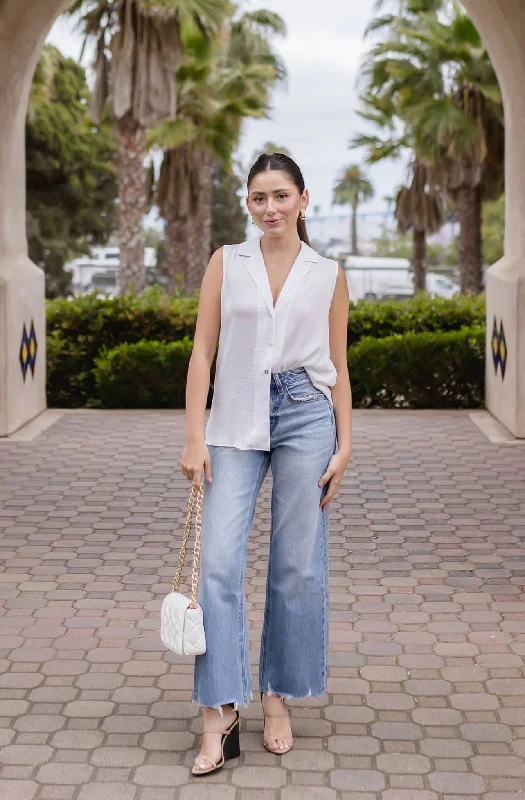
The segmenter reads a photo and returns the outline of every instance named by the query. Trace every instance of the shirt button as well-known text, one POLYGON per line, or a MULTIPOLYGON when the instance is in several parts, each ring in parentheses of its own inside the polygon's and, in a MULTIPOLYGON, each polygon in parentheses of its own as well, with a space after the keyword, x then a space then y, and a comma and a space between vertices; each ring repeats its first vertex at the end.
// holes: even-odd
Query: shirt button
POLYGON ((266 375, 267 373, 268 375, 269 370, 267 369, 264 371, 266 375))
POLYGON ((269 346, 273 346, 273 342, 269 342, 269 346))

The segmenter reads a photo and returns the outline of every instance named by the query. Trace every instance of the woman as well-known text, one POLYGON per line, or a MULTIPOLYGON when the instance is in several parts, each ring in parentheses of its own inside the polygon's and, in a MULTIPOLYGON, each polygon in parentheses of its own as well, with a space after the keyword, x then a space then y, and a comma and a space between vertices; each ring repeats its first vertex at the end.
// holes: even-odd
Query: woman
POLYGON ((249 171, 246 202, 253 221, 263 232, 262 237, 223 247, 212 255, 202 281, 194 345, 187 376, 185 444, 181 458, 182 474, 198 486, 205 473, 201 542, 199 600, 203 613, 207 644, 206 653, 195 657, 193 701, 204 707, 202 748, 191 771, 196 775, 208 774, 239 754, 239 706, 249 704, 252 695, 244 585, 246 546, 259 490, 270 465, 272 470, 272 526, 259 669, 259 686, 265 721, 263 744, 270 752, 285 753, 293 746, 285 699, 326 694, 328 641, 328 505, 336 494, 351 454, 351 393, 346 356, 349 297, 344 272, 336 262, 319 256, 309 245, 304 219, 309 198, 299 166, 285 154, 261 155, 249 171), (204 436, 203 429, 210 374, 218 344, 213 400, 204 436))

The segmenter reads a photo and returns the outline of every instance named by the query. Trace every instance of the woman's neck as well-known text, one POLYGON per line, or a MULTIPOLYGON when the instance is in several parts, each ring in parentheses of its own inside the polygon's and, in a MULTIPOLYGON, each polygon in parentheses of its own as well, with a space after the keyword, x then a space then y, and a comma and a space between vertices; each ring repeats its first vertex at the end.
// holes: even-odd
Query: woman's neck
POLYGON ((290 236, 274 238, 263 235, 260 241, 261 248, 264 255, 279 257, 285 257, 295 255, 299 251, 302 246, 302 241, 297 233, 293 232, 290 236))

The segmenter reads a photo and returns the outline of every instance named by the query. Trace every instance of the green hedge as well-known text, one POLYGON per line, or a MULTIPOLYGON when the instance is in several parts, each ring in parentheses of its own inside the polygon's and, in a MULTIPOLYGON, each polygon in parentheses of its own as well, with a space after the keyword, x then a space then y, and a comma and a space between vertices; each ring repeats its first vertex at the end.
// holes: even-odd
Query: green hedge
POLYGON ((459 330, 463 327, 485 326, 485 295, 469 296, 459 295, 449 299, 421 294, 410 300, 377 302, 373 301, 360 301, 350 307, 348 330, 348 347, 352 346, 367 335, 379 339, 396 334, 459 330))
POLYGON ((466 408, 479 407, 483 404, 484 386, 485 331, 482 326, 465 328, 460 331, 396 335, 381 339, 365 338, 348 350, 348 360, 354 406, 363 407, 406 408, 466 408))
POLYGON ((126 295, 113 298, 98 298, 92 294, 69 300, 59 299, 46 301, 46 318, 48 354, 47 363, 47 385, 48 405, 56 407, 77 407, 97 405, 97 392, 94 373, 95 360, 104 347, 110 349, 125 343, 136 343, 142 340, 152 340, 169 343, 194 335, 197 313, 197 301, 194 297, 178 298, 168 296, 160 287, 155 286, 147 289, 139 295, 126 295))
MULTIPOLYGON (((354 406, 398 408, 468 408, 481 406, 483 401, 485 333, 482 327, 450 332, 396 335, 379 340, 367 338, 347 350, 354 406)), ((125 344, 104 352, 96 361, 95 376, 100 407, 109 408, 184 408, 187 369, 193 341, 186 337, 183 341, 166 344, 154 341, 125 344)))
POLYGON ((143 341, 133 344, 125 343, 110 350, 104 348, 100 356, 96 358, 94 373, 99 404, 104 408, 185 408, 186 377, 193 344, 193 339, 186 337, 179 341, 168 343, 153 341, 143 341))
MULTIPOLYGON (((48 405, 54 407, 99 407, 101 403, 95 370, 96 359, 102 354, 122 345, 153 341, 168 344, 193 338, 198 310, 198 297, 179 298, 167 295, 161 288, 154 286, 147 289, 139 295, 124 295, 112 299, 98 298, 93 294, 70 300, 47 300, 47 391, 48 405)), ((350 307, 348 330, 348 343, 351 348, 367 336, 379 339, 396 334, 458 330, 462 328, 483 325, 485 321, 485 296, 470 297, 462 296, 450 299, 434 298, 425 295, 406 301, 371 302, 360 301, 350 307)))

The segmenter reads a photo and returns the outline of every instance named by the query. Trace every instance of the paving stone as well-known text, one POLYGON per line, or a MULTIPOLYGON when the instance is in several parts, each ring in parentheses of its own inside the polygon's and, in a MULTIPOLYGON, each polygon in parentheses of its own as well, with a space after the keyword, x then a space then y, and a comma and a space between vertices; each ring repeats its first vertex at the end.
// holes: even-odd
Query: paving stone
MULTIPOLYGON (((331 753, 320 751, 300 750, 295 747, 292 750, 280 757, 280 764, 287 770, 297 770, 301 771, 306 770, 323 772, 332 769, 334 765, 334 757, 331 753)), ((342 738, 352 738, 350 737, 339 737, 342 738)))
POLYGON ((0 798, 7 800, 33 800, 35 797, 38 790, 38 784, 33 781, 25 780, 0 780, 0 798))
POLYGON ((382 800, 437 800, 438 795, 434 792, 426 790, 402 789, 390 789, 383 792, 381 796, 382 800))
MULTIPOLYGON (((306 796, 310 800, 339 800, 335 790, 323 787, 307 786, 298 787, 286 786, 281 789, 280 800, 305 800, 306 796)), ((259 800, 259 796, 256 798, 253 800, 259 800)), ((185 800, 182 796, 180 800, 185 800)))
POLYGON ((42 783, 71 784, 83 784, 89 780, 93 772, 93 767, 83 763, 48 763, 40 767, 37 773, 37 780, 42 783))
POLYGON ((508 726, 499 724, 465 724, 460 727, 462 736, 469 741, 484 742, 510 742, 513 738, 512 730, 508 726))
POLYGON ((475 756, 472 760, 472 766, 474 771, 482 775, 500 776, 525 776, 525 762, 520 758, 513 756, 475 756))
POLYGON ((40 765, 50 760, 53 752, 52 748, 42 745, 15 745, 6 746, 0 750, 0 763, 11 765, 40 765))
POLYGON ((487 680, 489 676, 487 670, 480 667, 446 667, 441 670, 444 679, 453 683, 466 682, 470 683, 481 682, 487 680))
POLYGON ((386 783, 384 775, 378 771, 368 770, 360 770, 341 769, 332 771, 330 777, 331 785, 338 790, 374 792, 380 791, 385 788, 386 783))
POLYGON ((361 668, 360 672, 362 677, 366 680, 373 682, 402 682, 408 678, 408 671, 400 667, 392 666, 366 666, 361 668))
POLYGON ((422 738, 423 734, 422 730, 419 725, 408 722, 376 722, 371 727, 372 735, 384 740, 408 740, 412 741, 422 738))
POLYGON ((474 753, 472 746, 469 742, 454 738, 428 738, 420 742, 421 752, 433 758, 470 758, 474 753))
POLYGON ((411 679, 406 681, 404 685, 404 690, 408 693, 415 696, 444 696, 452 694, 452 686, 448 681, 436 679, 420 680, 411 679))
POLYGON ((137 768, 134 775, 133 782, 141 786, 156 787, 169 787, 182 785, 187 781, 188 771, 185 767, 177 766, 151 765, 144 765, 137 768))
POLYGON ((350 736, 336 735, 328 738, 328 747, 330 751, 340 754, 357 755, 373 755, 379 752, 380 748, 378 740, 372 737, 358 736, 350 736))
POLYGON ((258 767, 252 766, 250 767, 237 767, 232 774, 232 783, 237 786, 248 787, 277 788, 286 784, 286 773, 284 769, 277 767, 258 767))
POLYGON ((484 692, 474 692, 472 693, 460 693, 452 695, 450 699, 450 703, 454 708, 465 711, 488 711, 498 709, 500 705, 497 696, 491 695, 484 692))
POLYGON ((429 759, 422 755, 399 753, 378 754, 376 761, 378 769, 383 772, 389 774, 423 774, 431 771, 431 767, 429 759))
POLYGON ((29 707, 29 702, 22 700, 0 700, 0 717, 13 717, 22 716, 26 712, 29 707))
POLYGON ((110 715, 114 707, 114 703, 105 701, 85 701, 79 700, 68 703, 65 707, 63 712, 66 717, 105 717, 110 715))
POLYGON ((412 717, 415 723, 425 726, 454 726, 459 724, 462 720, 461 713, 457 710, 445 708, 432 708, 417 708, 412 711, 412 717))
MULTIPOLYGON (((0 542, 3 558, 0 578, 0 729, 0 800, 224 800, 471 800, 510 800, 525 790, 525 516, 525 463, 520 449, 487 444, 465 411, 354 410, 354 456, 332 507, 330 545, 331 629, 327 695, 291 702, 294 749, 279 759, 262 748, 262 717, 257 700, 241 710, 241 759, 228 762, 218 774, 197 782, 189 771, 200 742, 203 714, 191 701, 193 663, 164 649, 158 633, 160 606, 172 580, 185 520, 188 483, 178 472, 176 448, 183 448, 184 412, 76 410, 22 446, 7 442, 0 461, 0 542)), ((261 489, 248 544, 246 582, 252 675, 256 689, 259 642, 264 608, 272 486, 270 472, 261 489)))
POLYGON ((367 694, 366 701, 367 705, 374 709, 381 710, 408 710, 414 708, 415 704, 415 700, 412 696, 401 692, 396 693, 379 692, 367 694))
POLYGON ((146 751, 140 748, 122 747, 99 747, 93 754, 90 760, 93 765, 100 767, 133 767, 142 764, 146 756, 146 751))
POLYGON ((459 772, 436 772, 429 775, 429 784, 433 790, 447 794, 456 794, 479 795, 485 791, 485 781, 478 775, 470 774, 459 772))
POLYGON ((78 800, 135 800, 138 791, 137 787, 123 783, 112 782, 108 784, 98 782, 94 782, 81 787, 80 792, 78 796, 78 800))
POLYGON ((520 679, 495 679, 487 681, 487 688, 489 692, 497 695, 506 696, 510 695, 513 696, 525 695, 525 678, 520 679))

